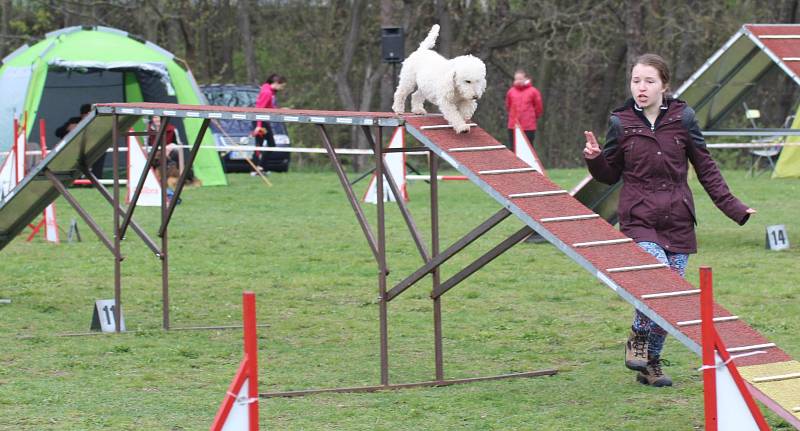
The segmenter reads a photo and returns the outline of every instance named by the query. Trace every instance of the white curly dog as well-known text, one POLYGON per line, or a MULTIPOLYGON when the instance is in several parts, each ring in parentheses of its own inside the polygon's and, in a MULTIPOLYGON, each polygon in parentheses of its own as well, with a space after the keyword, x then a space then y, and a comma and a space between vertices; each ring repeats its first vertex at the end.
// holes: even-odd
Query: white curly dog
POLYGON ((433 50, 439 31, 439 25, 434 25, 427 36, 416 51, 411 54, 403 63, 399 78, 399 84, 395 92, 392 109, 396 113, 404 112, 406 98, 411 94, 411 112, 415 114, 426 114, 423 104, 427 100, 438 106, 444 117, 457 133, 469 132, 469 122, 477 107, 477 101, 484 93, 486 86, 486 66, 481 60, 471 55, 460 56, 452 59, 445 58, 433 50))

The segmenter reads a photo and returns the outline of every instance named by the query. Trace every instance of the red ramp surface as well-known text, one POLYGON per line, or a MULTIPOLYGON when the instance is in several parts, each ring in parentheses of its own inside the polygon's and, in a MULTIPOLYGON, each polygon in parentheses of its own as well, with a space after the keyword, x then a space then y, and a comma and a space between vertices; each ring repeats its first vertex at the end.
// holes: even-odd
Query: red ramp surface
MULTIPOLYGON (((498 147, 499 143, 484 130, 474 126, 467 134, 456 134, 450 129, 425 129, 429 126, 446 124, 441 117, 406 117, 406 128, 412 135, 459 171, 521 220, 587 270, 697 354, 701 355, 700 304, 699 290, 673 271, 661 264, 632 241, 541 173, 531 170, 508 149, 498 147)), ((757 398, 796 427, 800 427, 800 412, 793 410, 800 405, 800 378, 779 380, 784 386, 778 390, 765 386, 763 379, 774 375, 774 370, 800 372, 800 364, 740 319, 720 305, 714 304, 714 315, 718 332, 757 398)))

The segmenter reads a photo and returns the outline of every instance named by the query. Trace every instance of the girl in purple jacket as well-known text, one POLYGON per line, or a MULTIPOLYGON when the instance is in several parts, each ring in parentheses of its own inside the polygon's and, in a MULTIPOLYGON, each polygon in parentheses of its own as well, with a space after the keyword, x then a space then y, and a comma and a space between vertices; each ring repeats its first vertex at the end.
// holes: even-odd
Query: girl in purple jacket
MULTIPOLYGON (((656 54, 644 54, 638 58, 631 71, 630 89, 632 98, 611 113, 605 146, 601 149, 592 131, 585 131, 586 143, 583 152, 590 173, 596 180, 608 184, 623 181, 618 210, 621 231, 633 239, 646 251, 684 277, 689 254, 697 252, 694 227, 697 223, 692 194, 687 182, 688 163, 693 165, 700 183, 718 208, 741 226, 757 211, 740 202, 730 191, 708 150, 692 109, 683 101, 668 97, 670 74, 666 62, 656 54)), ((625 366, 638 372, 637 381, 657 387, 673 385, 671 379, 663 373, 660 355, 667 332, 637 310, 625 351, 625 366)))

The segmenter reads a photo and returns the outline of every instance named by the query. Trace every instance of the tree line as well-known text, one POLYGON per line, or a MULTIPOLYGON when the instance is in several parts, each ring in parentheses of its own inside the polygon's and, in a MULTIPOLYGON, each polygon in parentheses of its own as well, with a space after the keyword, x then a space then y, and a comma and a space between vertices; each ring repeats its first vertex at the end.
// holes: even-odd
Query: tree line
MULTIPOLYGON (((754 1, 738 0, 660 2, 656 0, 435 0, 172 0, 0 0, 0 54, 6 55, 24 43, 32 43, 51 30, 74 25, 102 25, 123 29, 160 45, 187 61, 199 83, 260 83, 274 71, 289 78, 287 90, 278 97, 282 107, 374 111, 390 110, 394 68, 380 60, 380 28, 393 25, 404 28, 406 54, 412 52, 435 22, 442 26, 436 49, 447 57, 470 53, 487 63, 487 89, 476 114, 476 121, 499 139, 506 139, 504 97, 516 68, 526 69, 542 93, 546 109, 537 136, 537 149, 548 167, 574 166, 580 163, 583 130, 591 129, 603 135, 609 111, 627 98, 627 73, 633 58, 645 52, 657 52, 671 62, 675 89, 745 23, 796 23, 799 0, 754 1)), ((770 84, 751 94, 750 106, 761 108, 763 116, 778 126, 797 100, 796 86, 779 72, 768 78, 770 84)), ((296 126, 290 133, 296 145, 319 146, 316 131, 296 126)), ((366 143, 359 134, 337 129, 335 139, 342 146, 365 147, 366 143)), ((743 127, 743 114, 728 121, 743 127)))

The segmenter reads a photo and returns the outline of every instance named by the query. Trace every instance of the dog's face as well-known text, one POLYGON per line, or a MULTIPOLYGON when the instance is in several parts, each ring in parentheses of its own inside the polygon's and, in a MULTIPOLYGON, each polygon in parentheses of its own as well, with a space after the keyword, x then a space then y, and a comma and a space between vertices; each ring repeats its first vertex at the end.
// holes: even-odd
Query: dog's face
POLYGON ((452 59, 452 68, 450 72, 454 84, 456 96, 463 99, 478 100, 484 93, 486 86, 486 71, 485 64, 479 59, 470 55, 466 55, 452 59))

